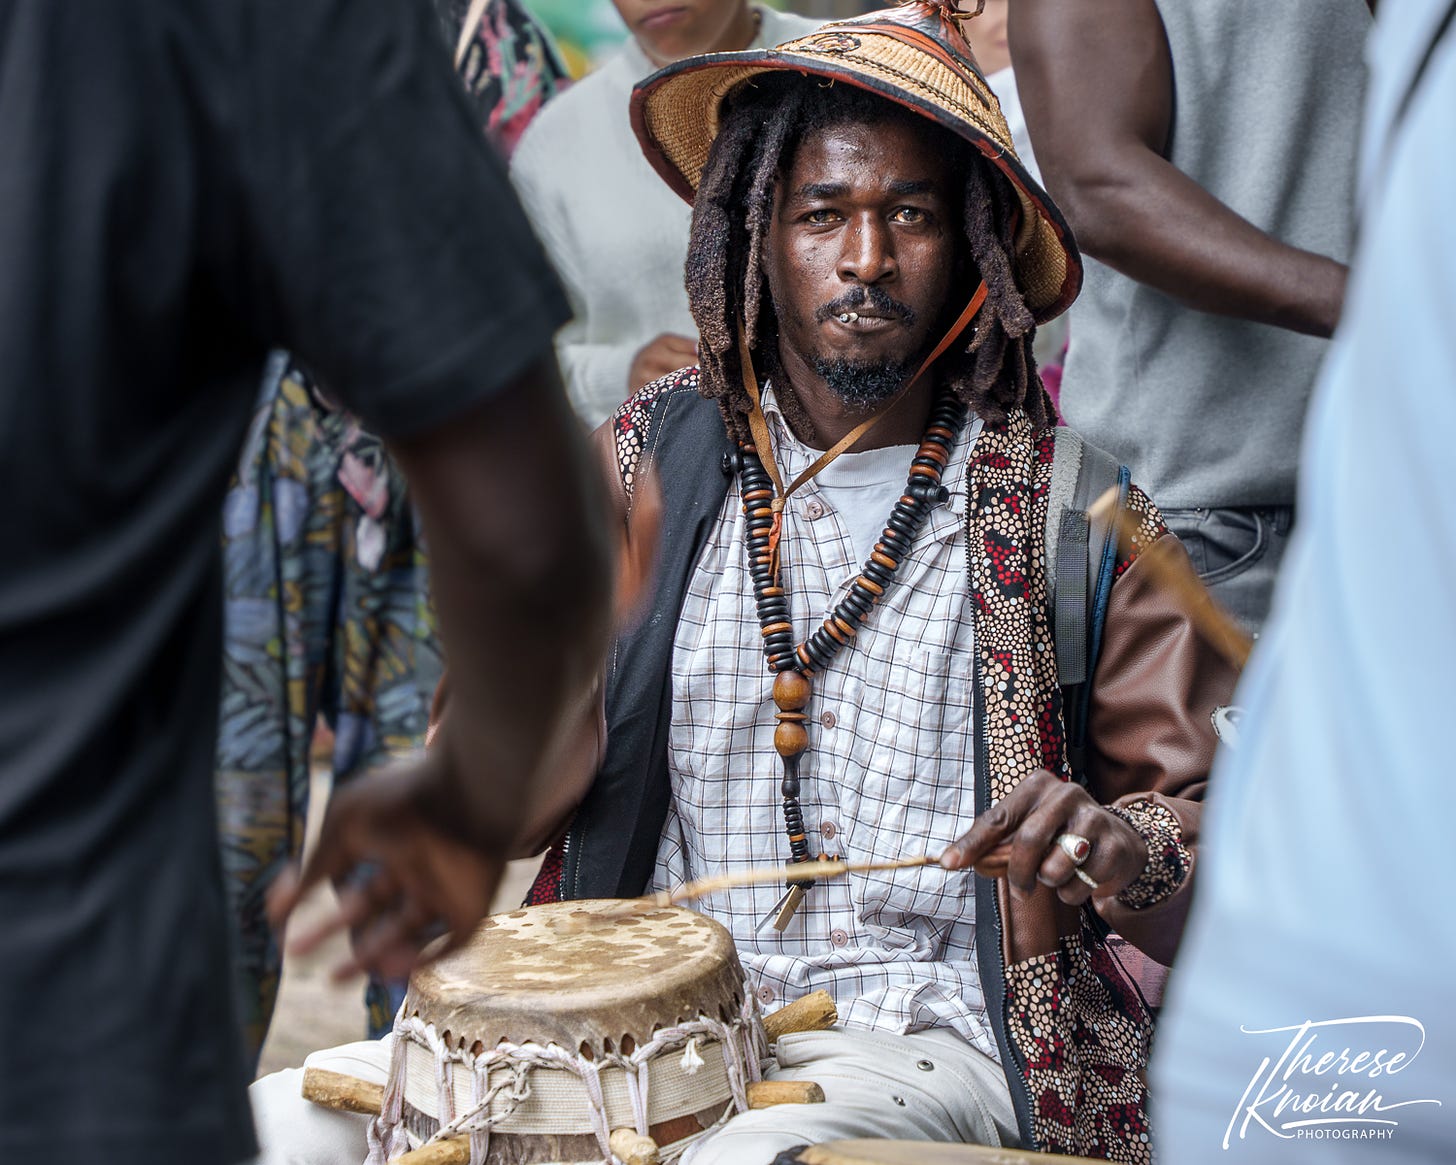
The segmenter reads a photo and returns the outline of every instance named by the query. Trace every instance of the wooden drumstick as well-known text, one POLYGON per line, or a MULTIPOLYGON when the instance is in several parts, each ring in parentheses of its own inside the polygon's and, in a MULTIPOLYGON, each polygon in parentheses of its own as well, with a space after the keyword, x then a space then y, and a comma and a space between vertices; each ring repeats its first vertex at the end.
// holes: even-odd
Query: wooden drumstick
POLYGON ((405 1153, 392 1161, 390 1165, 468 1165, 471 1157, 470 1139, 467 1135, 455 1138, 427 1143, 419 1148, 405 1153))
POLYGON ((785 1104, 809 1104, 824 1103, 826 1098, 822 1088, 818 1083, 810 1081, 761 1081, 749 1084, 746 1089, 749 1108, 753 1110, 785 1104))
POLYGON ((382 1110, 384 1090, 383 1086, 340 1073, 308 1066, 304 1073, 301 1092, 303 1098, 327 1108, 370 1116, 378 1116, 382 1110))
POLYGON ((725 889, 787 881, 814 881, 851 874, 913 868, 935 864, 937 859, 927 854, 910 858, 879 862, 850 863, 841 861, 811 861, 781 866, 752 867, 687 883, 671 891, 662 891, 637 900, 630 900, 631 904, 647 903, 660 907, 667 907, 698 899, 725 889))
MULTIPOLYGON (((860 873, 908 869, 938 865, 939 857, 930 855, 920 855, 909 858, 877 862, 812 861, 781 866, 759 866, 696 880, 669 891, 662 891, 640 898, 622 900, 620 910, 627 911, 644 906, 667 907, 686 903, 726 889, 785 881, 814 881, 860 873)), ((976 865, 976 872, 991 878, 1003 876, 1010 854, 1010 844, 1003 844, 988 852, 976 865)))
MULTIPOLYGON (((1155 584, 1172 595, 1202 637, 1234 667, 1242 671, 1252 649, 1253 639, 1245 629, 1219 605, 1188 565, 1185 558, 1174 553, 1171 546, 1155 543, 1141 551, 1139 561, 1155 584)), ((1088 520, 1095 523, 1113 520, 1119 555, 1128 554, 1139 523, 1130 512, 1117 507, 1117 487, 1110 487, 1087 509, 1088 520)))
POLYGON ((827 991, 819 990, 802 997, 764 1016, 763 1024, 766 1035, 770 1043, 775 1042, 782 1036, 790 1033, 823 1030, 833 1026, 838 1020, 837 1007, 827 991))
MULTIPOLYGON (((384 1086, 339 1073, 311 1067, 305 1069, 302 1090, 303 1098, 330 1109, 378 1117, 383 1105, 384 1086)), ((468 1165, 470 1158, 470 1142, 467 1136, 427 1144, 400 1156, 390 1165, 468 1165)))

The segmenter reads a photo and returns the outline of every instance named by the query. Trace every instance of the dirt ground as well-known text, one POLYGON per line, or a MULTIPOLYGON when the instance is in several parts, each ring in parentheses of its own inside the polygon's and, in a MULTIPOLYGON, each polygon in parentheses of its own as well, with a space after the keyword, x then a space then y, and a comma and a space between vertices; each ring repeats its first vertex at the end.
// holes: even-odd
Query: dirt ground
MULTIPOLYGON (((259 1076, 284 1068, 300 1066, 310 1051, 365 1038, 364 984, 362 978, 338 985, 331 980, 330 971, 346 956, 347 938, 340 936, 306 958, 286 957, 278 1002, 259 1068, 259 1076)), ((538 860, 511 863, 493 910, 516 909, 530 885, 539 864, 538 860)), ((325 887, 301 904, 292 927, 296 933, 334 908, 333 889, 325 887)), ((322 805, 328 777, 315 775, 313 805, 322 805)), ((310 841, 317 825, 310 817, 310 841)))

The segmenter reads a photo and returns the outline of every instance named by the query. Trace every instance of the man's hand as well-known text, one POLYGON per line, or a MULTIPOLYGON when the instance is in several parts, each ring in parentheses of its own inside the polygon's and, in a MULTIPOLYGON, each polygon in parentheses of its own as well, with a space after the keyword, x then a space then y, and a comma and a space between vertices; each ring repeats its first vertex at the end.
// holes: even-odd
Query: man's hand
POLYGON ((653 339, 636 353, 630 366, 628 389, 630 393, 669 373, 697 363, 697 342, 693 338, 676 334, 664 333, 653 339))
POLYGON ((340 913, 299 938, 291 950, 304 954, 346 927, 353 932, 354 960, 334 969, 338 977, 363 969, 383 978, 405 978, 418 961, 421 947, 442 934, 449 940, 431 958, 459 946, 487 912, 504 868, 505 844, 459 833, 462 816, 450 794, 443 749, 434 749, 419 762, 370 774, 332 793, 319 842, 302 869, 290 866, 275 882, 267 896, 270 919, 277 930, 308 889, 327 878, 339 886, 340 913))
POLYGON ((1127 823, 1097 803, 1079 784, 1062 781, 1047 770, 1038 770, 983 814, 979 815, 971 830, 945 850, 940 860, 943 867, 954 870, 972 867, 985 876, 1006 877, 1014 892, 1029 895, 1039 883, 1055 888, 1061 901, 1077 906, 1091 898, 1114 897, 1139 877, 1149 860, 1145 841, 1127 823), (1086 839, 1090 844, 1085 858, 1079 865, 1057 842, 1064 833, 1086 839), (1078 868, 1098 885, 1094 889, 1074 873, 1078 868))

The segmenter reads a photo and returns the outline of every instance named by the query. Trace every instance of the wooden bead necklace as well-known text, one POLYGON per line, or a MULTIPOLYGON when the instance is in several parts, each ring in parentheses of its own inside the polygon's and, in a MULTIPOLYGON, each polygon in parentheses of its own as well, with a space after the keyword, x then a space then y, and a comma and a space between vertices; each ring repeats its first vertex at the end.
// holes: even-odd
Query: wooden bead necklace
MULTIPOLYGON (((880 538, 845 598, 834 607, 819 629, 795 647, 788 598, 778 579, 779 506, 775 506, 775 487, 753 444, 741 442, 736 460, 747 530, 746 547, 768 667, 775 676, 772 693, 777 710, 774 744, 783 764, 782 793, 784 820, 793 864, 811 860, 800 801, 799 758, 808 746, 806 707, 812 694, 811 676, 826 669, 842 648, 848 646, 893 579, 933 506, 949 497, 940 479, 967 416, 967 406, 952 396, 943 394, 933 407, 926 430, 910 468, 905 492, 894 505, 880 538)), ((813 884, 813 880, 791 880, 772 921, 775 929, 783 931, 813 884)))

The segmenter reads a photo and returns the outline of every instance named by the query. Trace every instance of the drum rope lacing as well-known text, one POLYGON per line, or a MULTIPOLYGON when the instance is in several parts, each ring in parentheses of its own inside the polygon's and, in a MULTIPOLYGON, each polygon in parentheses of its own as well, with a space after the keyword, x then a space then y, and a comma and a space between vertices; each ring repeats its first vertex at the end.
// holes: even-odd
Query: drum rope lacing
POLYGON ((390 1074, 380 1115, 368 1127, 369 1154, 364 1165, 382 1165, 411 1148, 404 1126, 405 1056, 410 1043, 429 1049, 434 1057, 441 1125, 428 1144, 469 1135, 471 1143, 470 1165, 484 1165, 492 1129, 510 1119, 531 1094, 530 1073, 536 1069, 568 1071, 580 1079, 586 1091, 592 1129, 606 1163, 615 1161, 610 1148, 611 1130, 600 1074, 606 1068, 622 1069, 636 1132, 649 1136, 650 1063, 681 1048, 685 1070, 693 1074, 703 1062, 697 1047, 698 1040, 717 1041, 722 1047, 725 1071, 733 1102, 710 1128, 660 1148, 663 1162, 673 1162, 692 1144, 722 1126, 731 1116, 748 1110, 747 1085, 761 1079, 761 1060, 767 1053, 755 997, 747 995, 740 1018, 726 1022, 704 1015, 693 1021, 659 1029, 649 1041, 628 1054, 609 1052, 595 1059, 552 1045, 502 1043, 478 1056, 442 1040, 433 1025, 402 1011, 395 1020, 390 1074), (462 1113, 455 1113, 454 1074, 458 1067, 472 1073, 472 1105, 462 1113), (509 1074, 492 1085, 489 1077, 503 1068, 509 1074), (506 1105, 500 1112, 491 1111, 504 1095, 506 1105))

